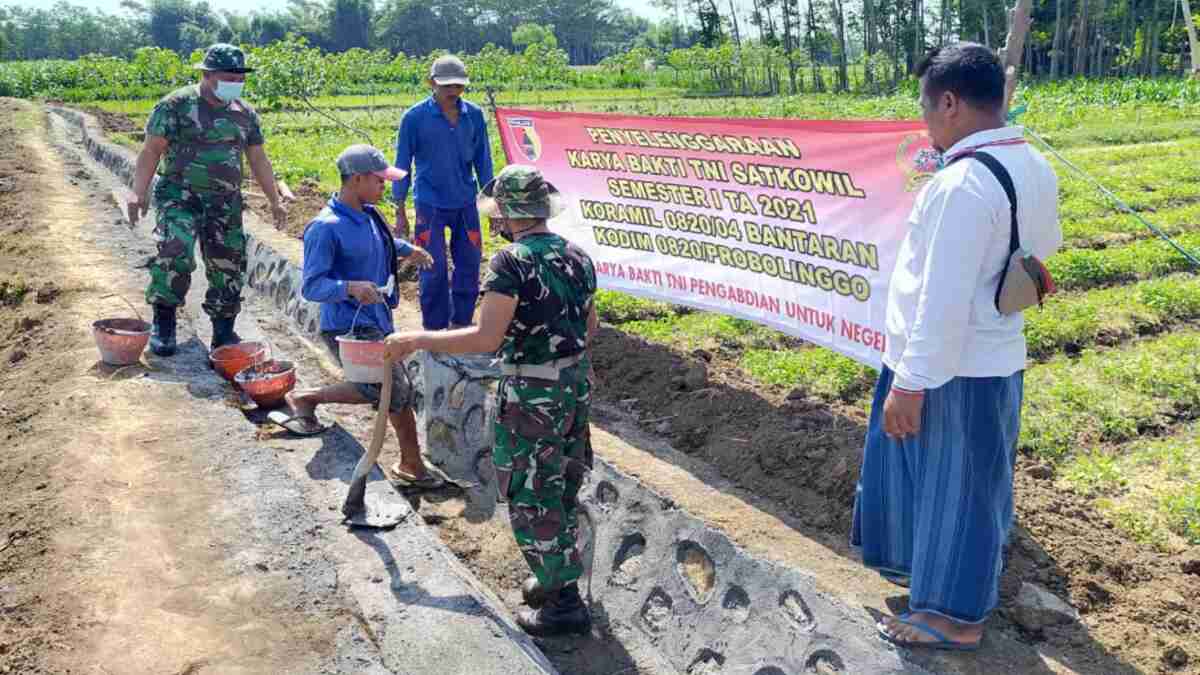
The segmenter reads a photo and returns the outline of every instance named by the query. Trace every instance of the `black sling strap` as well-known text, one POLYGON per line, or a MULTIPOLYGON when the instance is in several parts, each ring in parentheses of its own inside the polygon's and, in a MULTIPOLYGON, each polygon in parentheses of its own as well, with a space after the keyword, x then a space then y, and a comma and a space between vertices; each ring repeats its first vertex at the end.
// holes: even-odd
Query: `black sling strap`
MULTIPOLYGON (((1020 243, 1017 210, 1017 198, 1013 181, 1009 172, 995 157, 987 153, 979 151, 975 151, 955 157, 951 164, 965 158, 974 158, 984 165, 993 175, 1001 185, 1010 203, 1011 221, 1009 250, 1005 265, 1007 270, 1008 260, 1020 247, 1020 243)), ((994 300, 995 305, 999 310, 999 302, 1003 281, 1003 271, 1002 279, 997 288, 994 300)))

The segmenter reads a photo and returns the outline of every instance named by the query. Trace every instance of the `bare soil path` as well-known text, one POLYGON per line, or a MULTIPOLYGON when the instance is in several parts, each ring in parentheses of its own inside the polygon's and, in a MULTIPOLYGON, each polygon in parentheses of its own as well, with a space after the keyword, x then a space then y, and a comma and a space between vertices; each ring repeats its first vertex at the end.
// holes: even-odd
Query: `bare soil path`
POLYGON ((97 247, 87 225, 112 220, 103 194, 86 189, 87 169, 61 160, 46 143, 43 112, 23 102, 2 101, 0 111, 0 172, 8 187, 0 195, 0 263, 10 290, 0 316, 5 346, 0 377, 0 409, 5 451, 0 454, 0 483, 5 484, 0 525, 0 672, 193 673, 209 667, 215 672, 315 672, 331 654, 338 627, 346 623, 332 607, 311 609, 330 593, 289 575, 269 573, 273 552, 245 544, 268 523, 254 523, 228 499, 238 481, 256 477, 237 474, 238 455, 221 452, 253 442, 254 431, 236 410, 204 398, 222 386, 212 375, 198 386, 166 367, 152 374, 140 365, 118 370, 99 363, 89 324, 100 316, 133 315, 113 293, 140 306, 141 276, 97 247), (246 574, 256 564, 269 571, 246 574), (17 303, 18 288, 29 288, 17 303))
MULTIPOLYGON (((133 315, 124 298, 144 313, 144 261, 154 248, 145 223, 132 232, 120 220, 110 196, 114 178, 85 156, 62 122, 31 103, 0 98, 0 440, 0 673, 176 674, 239 673, 418 674, 449 667, 452 671, 524 674, 549 672, 549 664, 419 520, 411 517, 390 532, 360 533, 343 528, 337 510, 362 447, 356 438, 338 429, 319 439, 291 439, 255 425, 225 382, 206 367, 208 322, 199 309, 204 283, 199 269, 180 319, 180 353, 166 360, 145 352, 140 363, 119 369, 100 364, 90 328, 96 318, 133 315)), ((274 315, 250 299, 237 323, 244 337, 261 340, 274 315)), ((392 492, 380 475, 373 475, 368 492, 392 492)))

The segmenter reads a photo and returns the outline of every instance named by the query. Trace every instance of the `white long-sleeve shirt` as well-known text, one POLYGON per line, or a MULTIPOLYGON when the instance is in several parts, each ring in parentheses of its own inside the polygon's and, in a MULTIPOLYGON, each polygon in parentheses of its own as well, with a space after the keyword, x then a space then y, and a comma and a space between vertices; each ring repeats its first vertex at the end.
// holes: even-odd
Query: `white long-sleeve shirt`
MULTIPOLYGON (((1023 369, 1027 357, 1022 314, 1001 315, 995 305, 995 292, 1008 262, 1011 221, 1009 200, 997 179, 980 161, 964 158, 940 170, 920 191, 909 220, 910 230, 902 244, 890 283, 886 316, 887 342, 883 361, 895 374, 894 385, 905 390, 935 389, 955 377, 1004 377, 1023 369)), ((1021 248, 1045 260, 1061 246, 1062 234, 1058 219, 1057 176, 1043 156, 1026 143, 980 147, 1004 165, 1011 175, 1017 196, 1021 248)), ((1013 126, 974 133, 946 151, 947 160, 972 147, 1023 138, 1023 128, 1013 126)))

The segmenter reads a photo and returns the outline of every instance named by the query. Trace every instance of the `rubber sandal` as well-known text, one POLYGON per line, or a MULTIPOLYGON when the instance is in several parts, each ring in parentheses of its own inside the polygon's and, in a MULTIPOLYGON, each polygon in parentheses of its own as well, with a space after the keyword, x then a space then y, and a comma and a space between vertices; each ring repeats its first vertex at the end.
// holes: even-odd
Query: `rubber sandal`
MULTIPOLYGON (((952 641, 939 631, 922 622, 910 621, 900 617, 895 617, 896 622, 916 629, 934 638, 933 642, 900 640, 891 636, 881 625, 877 625, 877 631, 884 640, 895 646, 910 649, 918 649, 922 648, 945 651, 973 652, 978 650, 980 645, 979 641, 972 643, 967 643, 952 641)), ((905 614, 904 616, 911 616, 911 614, 905 614)))
POLYGON ((399 469, 399 462, 395 462, 389 469, 389 477, 392 483, 400 487, 431 490, 440 488, 446 486, 446 480, 427 467, 424 477, 418 478, 399 469))
POLYGON ((289 414, 283 411, 274 411, 268 414, 267 419, 273 423, 300 437, 309 437, 319 435, 328 430, 328 426, 321 425, 314 415, 301 416, 289 414), (315 424, 315 428, 306 424, 307 423, 315 424))

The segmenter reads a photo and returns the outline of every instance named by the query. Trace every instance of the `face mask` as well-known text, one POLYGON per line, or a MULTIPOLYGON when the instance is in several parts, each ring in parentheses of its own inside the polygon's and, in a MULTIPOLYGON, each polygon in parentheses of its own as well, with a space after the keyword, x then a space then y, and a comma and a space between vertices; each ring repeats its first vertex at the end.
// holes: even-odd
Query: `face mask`
POLYGON ((218 81, 214 94, 223 101, 230 102, 241 97, 244 86, 244 82, 236 82, 218 81))

